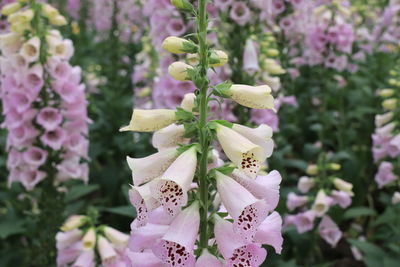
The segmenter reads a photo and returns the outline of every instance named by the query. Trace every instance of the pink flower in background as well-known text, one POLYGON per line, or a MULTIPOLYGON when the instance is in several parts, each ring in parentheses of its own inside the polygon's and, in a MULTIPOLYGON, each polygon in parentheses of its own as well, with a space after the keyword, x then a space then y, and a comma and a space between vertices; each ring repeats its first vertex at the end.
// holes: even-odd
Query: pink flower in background
POLYGON ((375 176, 375 180, 378 184, 379 188, 381 188, 388 184, 392 182, 397 178, 393 172, 393 167, 392 163, 386 161, 382 161, 379 166, 378 171, 375 176))
POLYGON ((321 221, 318 227, 318 230, 321 237, 328 243, 333 247, 336 247, 337 244, 341 238, 343 234, 342 233, 334 221, 328 216, 324 216, 321 221))

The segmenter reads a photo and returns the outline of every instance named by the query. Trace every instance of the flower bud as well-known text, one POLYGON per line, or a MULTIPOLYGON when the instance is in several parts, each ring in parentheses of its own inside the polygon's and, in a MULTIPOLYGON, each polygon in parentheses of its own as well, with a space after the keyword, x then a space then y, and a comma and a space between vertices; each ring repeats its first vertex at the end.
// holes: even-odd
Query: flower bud
POLYGON ((177 54, 190 53, 196 53, 198 49, 197 45, 192 42, 185 39, 173 36, 170 36, 165 39, 162 44, 162 48, 166 50, 171 53, 177 54))
POLYGON ((335 171, 337 171, 341 169, 341 165, 337 163, 329 163, 328 165, 328 169, 335 171))
POLYGON ((104 233, 107 238, 114 244, 119 247, 125 247, 128 245, 129 237, 130 236, 117 230, 111 227, 106 226, 104 229, 104 233))
POLYGON ((392 112, 386 112, 388 113, 380 114, 382 115, 378 114, 375 117, 375 126, 377 127, 381 127, 392 120, 394 116, 394 113, 392 112))
POLYGON ((400 203, 400 192, 395 192, 392 198, 392 204, 396 205, 396 204, 400 203))
POLYGON ((116 259, 117 255, 117 254, 115 250, 107 239, 102 236, 99 236, 99 238, 97 248, 100 255, 102 261, 104 265, 108 263, 111 263, 116 259))
POLYGON ((173 5, 177 8, 183 11, 190 12, 192 12, 194 9, 193 5, 186 0, 171 0, 172 5, 173 5))
POLYGON ((129 125, 121 128, 120 131, 129 131, 148 132, 155 131, 163 128, 175 122, 176 118, 175 112, 174 110, 162 109, 146 110, 138 109, 134 109, 131 120, 129 125))
POLYGON ((96 232, 94 228, 89 228, 89 229, 85 234, 83 237, 82 241, 82 245, 84 250, 90 250, 94 248, 96 244, 96 232))
POLYGON ((199 61, 198 54, 187 54, 186 59, 186 60, 190 65, 195 66, 199 64, 199 61))
POLYGON ((307 193, 311 188, 315 186, 315 180, 306 176, 304 176, 300 178, 298 182, 297 187, 301 193, 307 193))
POLYGON ((30 30, 31 28, 31 26, 29 22, 14 22, 16 23, 12 23, 10 27, 10 31, 15 33, 23 35, 26 30, 30 30))
POLYGON ((394 85, 393 86, 397 84, 397 80, 393 78, 389 79, 388 78, 388 82, 390 85, 394 85))
POLYGON ((386 99, 386 100, 382 102, 382 107, 386 110, 395 110, 397 108, 398 100, 395 98, 389 98, 391 99, 386 99))
POLYGON ((316 197, 315 201, 312 207, 312 210, 315 211, 315 212, 318 217, 322 217, 328 210, 330 205, 330 201, 323 189, 320 189, 316 197))
POLYGON ((351 196, 354 196, 354 192, 352 191, 353 187, 353 184, 350 183, 343 180, 339 178, 334 178, 333 183, 335 187, 339 190, 344 192, 351 196))
POLYGON ((274 57, 278 56, 279 54, 279 50, 275 49, 267 49, 266 52, 267 56, 274 57))
POLYGON ((53 19, 52 18, 59 15, 59 11, 57 9, 50 5, 45 3, 45 4, 42 5, 42 9, 43 15, 49 19, 53 19))
POLYGON ((378 92, 379 96, 384 97, 390 97, 394 95, 395 91, 394 89, 390 89, 386 88, 386 89, 379 90, 378 92))
POLYGON ((306 173, 309 175, 314 175, 318 174, 318 166, 314 164, 310 164, 307 168, 306 173))
POLYGON ((63 26, 67 25, 67 21, 65 17, 61 15, 56 15, 58 16, 51 17, 49 20, 52 25, 57 26, 63 26))
POLYGON ((193 108, 195 107, 195 101, 196 97, 194 93, 187 93, 189 94, 185 94, 183 99, 181 103, 181 108, 189 112, 193 112, 193 108))
POLYGON ((5 16, 8 16, 16 12, 21 9, 21 4, 17 2, 18 3, 11 3, 4 6, 1 11, 1 14, 5 16))
POLYGON ((83 225, 85 224, 85 220, 86 216, 82 215, 71 215, 67 220, 61 227, 60 229, 65 232, 68 231, 78 228, 83 225))
POLYGON ((258 109, 274 109, 274 99, 271 94, 271 88, 267 85, 257 86, 253 86, 238 84, 233 84, 225 93, 230 96, 233 100, 241 105, 251 108, 258 109))
POLYGON ((8 17, 8 22, 12 24, 17 23, 26 23, 30 22, 33 18, 34 17, 34 13, 32 9, 29 9, 19 12, 13 14, 8 17))
POLYGON ((211 53, 209 60, 210 66, 215 67, 220 67, 224 65, 228 62, 228 56, 224 51, 220 50, 212 50, 211 53))
POLYGON ((267 59, 264 60, 264 64, 263 67, 269 74, 274 75, 278 75, 286 73, 286 72, 275 60, 267 58, 267 59))
POLYGON ((171 76, 175 79, 179 81, 185 81, 190 80, 189 76, 187 71, 193 69, 193 67, 185 63, 181 62, 174 62, 168 67, 168 71, 171 76))

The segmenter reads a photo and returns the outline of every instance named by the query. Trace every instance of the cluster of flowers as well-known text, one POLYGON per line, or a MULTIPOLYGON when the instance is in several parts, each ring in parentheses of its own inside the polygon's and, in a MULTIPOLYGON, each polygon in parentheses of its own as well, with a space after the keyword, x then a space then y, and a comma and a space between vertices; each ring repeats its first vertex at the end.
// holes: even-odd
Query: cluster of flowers
POLYGON ((298 195, 292 192, 288 194, 287 201, 287 207, 289 211, 293 211, 297 209, 299 213, 292 215, 287 215, 285 219, 285 226, 294 225, 299 233, 304 233, 313 230, 314 226, 318 224, 318 234, 334 248, 342 237, 342 233, 337 225, 327 213, 332 206, 337 205, 344 209, 351 205, 354 194, 352 190, 353 185, 341 179, 334 176, 327 176, 327 171, 336 171, 340 169, 340 165, 336 163, 323 163, 316 165, 308 165, 307 174, 314 177, 303 176, 299 179, 297 188, 300 192, 308 195, 298 195), (318 218, 322 218, 319 223, 314 222, 318 218))
MULTIPOLYGON (((224 266, 245 266, 260 266, 266 258, 266 251, 260 244, 271 244, 277 253, 281 252, 283 240, 281 234, 282 220, 278 213, 273 211, 278 204, 281 175, 275 170, 266 175, 260 175, 261 164, 271 155, 273 150, 272 129, 267 125, 252 128, 219 120, 204 121, 203 129, 197 121, 203 121, 207 112, 208 94, 212 93, 220 97, 229 98, 238 103, 249 108, 272 109, 275 103, 269 86, 253 86, 223 83, 212 87, 213 91, 201 91, 196 95, 192 93, 186 94, 181 104, 181 108, 145 110, 135 109, 129 125, 121 128, 121 131, 150 132, 155 131, 152 142, 159 152, 144 158, 126 158, 132 171, 133 185, 129 193, 131 202, 135 206, 138 216, 131 225, 132 232, 127 255, 132 261, 132 266, 224 266), (208 144, 212 140, 214 135, 232 165, 226 166, 208 144), (198 126, 200 132, 204 131, 205 136, 196 136, 198 126), (211 198, 204 203, 202 194, 206 194, 211 198), (214 231, 204 231, 204 227, 213 227, 214 231), (200 143, 189 143, 198 139, 200 143), (208 163, 205 170, 201 167, 208 163), (208 182, 210 186, 203 187, 208 182), (200 238, 196 247, 199 234, 200 238)), ((200 53, 202 47, 188 40, 177 37, 166 37, 161 46, 169 52, 176 54, 189 53, 194 61, 202 60, 200 53)), ((174 79, 199 84, 199 72, 202 68, 201 64, 193 66, 182 62, 174 62, 168 66, 168 72, 174 79)), ((223 66, 228 60, 226 53, 219 50, 211 50, 207 53, 211 67, 223 66)), ((190 4, 185 1, 171 1, 183 8, 190 4)))
POLYGON ((88 158, 88 121, 84 85, 80 84, 81 76, 81 69, 70 65, 68 61, 73 54, 73 46, 71 41, 63 38, 58 30, 51 29, 50 25, 61 26, 66 24, 65 18, 59 14, 57 10, 51 6, 33 1, 20 1, 3 7, 2 14, 8 16, 11 32, 4 34, 0 36, 0 45, 2 53, 1 62, 1 96, 5 120, 2 126, 8 130, 7 143, 6 147, 8 154, 7 167, 10 171, 9 183, 20 181, 27 190, 31 190, 46 177, 55 178, 56 181, 61 182, 71 179, 81 179, 87 182, 88 178, 88 165, 80 161, 88 158))
POLYGON ((56 246, 58 251, 57 256, 57 267, 95 267, 97 262, 96 255, 100 256, 102 266, 107 267, 124 267, 129 266, 125 259, 125 252, 129 239, 129 235, 123 233, 111 227, 103 225, 96 226, 95 219, 84 215, 71 215, 61 228, 61 232, 58 232, 56 236, 56 246), (94 248, 97 248, 97 255, 94 248))
POLYGON ((88 16, 86 20, 87 25, 90 29, 96 31, 97 35, 96 37, 100 40, 108 38, 109 33, 113 26, 113 17, 115 16, 119 33, 120 40, 126 43, 138 41, 143 33, 141 25, 143 17, 142 16, 142 6, 141 1, 135 0, 122 0, 117 1, 101 0, 90 0, 85 3, 86 7, 83 7, 84 2, 80 0, 68 0, 66 5, 68 13, 71 17, 77 20, 79 19, 83 8, 87 9, 88 16))
MULTIPOLYGON (((400 171, 397 161, 400 155, 400 131, 398 118, 400 114, 400 79, 399 81, 400 73, 398 68, 391 71, 391 77, 388 82, 392 88, 388 88, 379 90, 378 93, 383 100, 382 102, 382 106, 386 113, 375 115, 375 121, 376 129, 372 136, 373 146, 372 150, 374 159, 379 165, 378 171, 375 176, 375 180, 379 188, 387 187, 393 185, 394 189, 399 189, 398 181, 399 183, 398 175, 400 171)), ((400 192, 398 191, 394 193, 392 201, 395 204, 400 202, 400 192)))

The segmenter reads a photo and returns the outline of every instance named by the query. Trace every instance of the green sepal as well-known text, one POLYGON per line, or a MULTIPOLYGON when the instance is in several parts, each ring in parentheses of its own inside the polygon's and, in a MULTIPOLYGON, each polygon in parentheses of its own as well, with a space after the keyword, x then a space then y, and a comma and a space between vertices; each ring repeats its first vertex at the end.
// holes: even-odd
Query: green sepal
POLYGON ((171 0, 171 3, 177 8, 182 11, 189 12, 194 12, 194 8, 193 5, 186 0, 171 0))
POLYGON ((225 82, 220 84, 219 84, 213 87, 213 94, 220 97, 225 98, 230 98, 231 96, 229 92, 230 89, 232 85, 233 84, 229 82, 225 82))
POLYGON ((187 111, 180 107, 178 107, 176 113, 175 111, 176 118, 178 122, 184 122, 191 121, 195 118, 192 112, 187 111))
POLYGON ((193 42, 188 40, 189 41, 183 42, 183 46, 180 50, 183 52, 188 53, 197 53, 198 51, 198 46, 194 43, 193 42))
POLYGON ((234 124, 225 120, 213 120, 208 123, 208 125, 209 129, 216 130, 216 129, 218 125, 216 124, 219 124, 229 128, 232 128, 234 124))
POLYGON ((199 145, 198 143, 191 143, 193 144, 184 145, 180 145, 179 149, 178 147, 177 150, 179 154, 181 154, 188 150, 189 149, 193 147, 196 147, 196 150, 200 150, 198 149, 199 145))

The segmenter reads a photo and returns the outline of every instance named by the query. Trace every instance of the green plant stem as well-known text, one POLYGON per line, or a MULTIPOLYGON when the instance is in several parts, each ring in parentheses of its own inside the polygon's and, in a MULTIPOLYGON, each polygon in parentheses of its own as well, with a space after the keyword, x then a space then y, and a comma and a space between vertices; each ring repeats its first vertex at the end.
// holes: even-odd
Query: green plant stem
POLYGON ((199 138, 201 149, 201 153, 199 165, 199 192, 201 205, 200 212, 200 241, 199 243, 200 249, 206 248, 208 241, 207 221, 208 207, 208 191, 209 185, 207 179, 207 163, 209 143, 206 126, 207 122, 208 103, 207 94, 209 83, 207 78, 208 62, 208 49, 206 40, 207 36, 207 27, 206 0, 199 0, 198 13, 198 33, 197 33, 199 44, 199 60, 201 85, 199 89, 199 111, 200 115, 198 124, 199 138))

